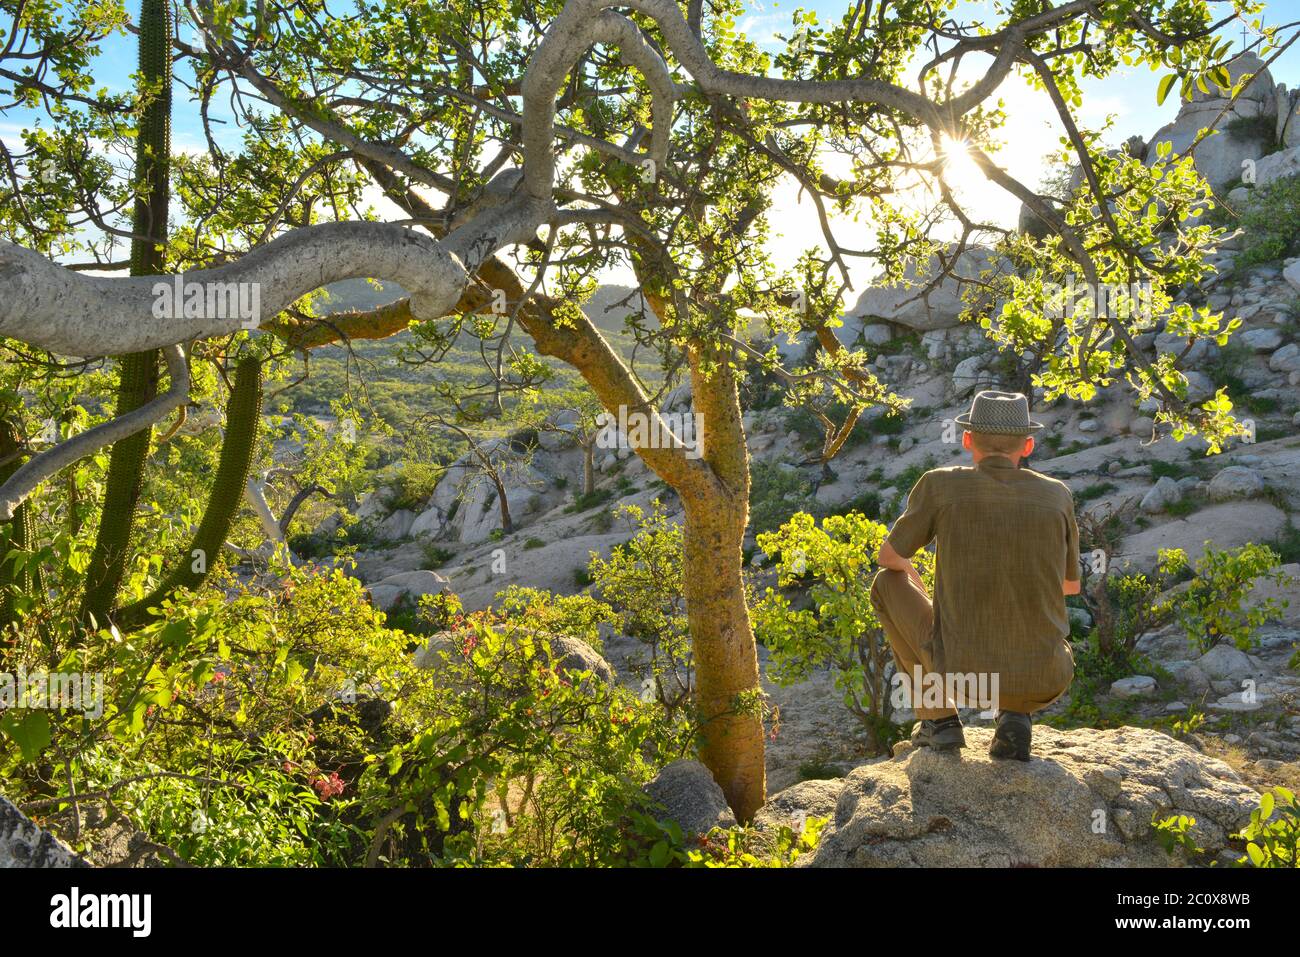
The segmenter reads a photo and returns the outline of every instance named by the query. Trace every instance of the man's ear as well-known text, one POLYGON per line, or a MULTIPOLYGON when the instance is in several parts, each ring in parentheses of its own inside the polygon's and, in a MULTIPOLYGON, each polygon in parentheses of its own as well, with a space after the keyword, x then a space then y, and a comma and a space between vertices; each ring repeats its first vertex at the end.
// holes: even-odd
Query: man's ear
POLYGON ((1021 457, 1026 457, 1031 454, 1035 447, 1035 440, 1033 436, 1027 436, 1022 450, 1021 457))
POLYGON ((962 435, 962 447, 966 450, 971 450, 972 446, 972 439, 970 431, 964 431, 962 435))

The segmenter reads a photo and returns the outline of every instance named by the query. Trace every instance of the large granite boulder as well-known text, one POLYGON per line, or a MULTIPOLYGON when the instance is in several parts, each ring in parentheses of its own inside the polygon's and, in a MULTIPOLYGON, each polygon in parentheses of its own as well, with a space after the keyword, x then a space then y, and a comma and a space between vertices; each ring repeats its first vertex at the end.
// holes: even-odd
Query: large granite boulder
POLYGON ((1230 836, 1247 824, 1260 796, 1227 765, 1155 730, 1133 728, 1057 730, 1041 725, 1034 728, 1034 755, 1029 762, 993 761, 986 755, 992 729, 967 728, 967 750, 945 754, 901 744, 896 758, 856 768, 843 782, 833 817, 816 851, 805 861, 809 866, 999 867, 1169 866, 1178 863, 1155 840, 1152 817, 1184 814, 1196 819, 1190 835, 1212 858, 1225 850, 1230 836))
POLYGON ((1201 140, 1193 154, 1194 165, 1215 191, 1219 192, 1242 177, 1244 161, 1259 161, 1273 145, 1273 132, 1264 121, 1276 117, 1277 101, 1271 77, 1260 58, 1248 53, 1236 58, 1227 66, 1234 83, 1246 73, 1254 74, 1255 78, 1235 102, 1231 102, 1212 86, 1210 95, 1195 91, 1192 99, 1183 103, 1174 121, 1161 128, 1152 138, 1144 160, 1149 164, 1158 160, 1160 143, 1171 144, 1171 157, 1187 150, 1205 127, 1218 131, 1201 140), (1257 125, 1245 127, 1236 121, 1261 119, 1257 125))
POLYGON ((689 759, 680 759, 663 767, 656 777, 645 786, 645 792, 663 808, 660 817, 677 823, 685 834, 704 834, 714 827, 729 827, 737 824, 734 815, 727 803, 723 792, 706 767, 697 761, 689 759))
POLYGON ((998 271, 1007 268, 997 255, 987 249, 973 248, 958 256, 947 276, 931 288, 930 284, 940 264, 934 256, 924 268, 913 264, 904 272, 904 284, 868 287, 848 314, 853 317, 873 317, 924 331, 955 327, 958 323, 959 317, 968 307, 962 296, 972 279, 978 279, 986 270, 998 271))

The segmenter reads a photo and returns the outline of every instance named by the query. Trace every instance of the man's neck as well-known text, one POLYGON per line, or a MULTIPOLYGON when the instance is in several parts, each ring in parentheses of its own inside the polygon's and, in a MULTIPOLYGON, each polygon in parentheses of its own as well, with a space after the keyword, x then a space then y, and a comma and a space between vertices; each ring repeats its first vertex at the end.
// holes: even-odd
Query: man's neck
POLYGON ((972 453, 972 457, 973 465, 977 467, 982 463, 984 463, 996 466, 1002 464, 995 460, 1000 460, 1013 468, 1019 468, 1021 463, 1021 456, 1014 456, 995 454, 980 454, 972 453))

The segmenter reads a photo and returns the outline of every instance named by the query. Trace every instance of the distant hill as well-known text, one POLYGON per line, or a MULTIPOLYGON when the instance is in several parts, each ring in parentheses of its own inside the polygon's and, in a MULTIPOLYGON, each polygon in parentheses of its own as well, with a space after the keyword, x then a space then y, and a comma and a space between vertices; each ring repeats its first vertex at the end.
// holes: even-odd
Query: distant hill
MULTIPOLYGON (((639 315, 646 326, 653 328, 658 321, 638 288, 621 285, 600 286, 584 306, 584 311, 601 331, 618 334, 625 330, 625 318, 629 315, 639 315)), ((338 282, 325 287, 328 299, 323 308, 327 313, 371 309, 388 304, 407 295, 406 291, 396 283, 357 278, 338 282)))
POLYGON ((358 278, 346 280, 331 284, 325 287, 328 299, 323 308, 329 314, 346 311, 372 309, 395 301, 405 296, 407 292, 396 283, 358 278))

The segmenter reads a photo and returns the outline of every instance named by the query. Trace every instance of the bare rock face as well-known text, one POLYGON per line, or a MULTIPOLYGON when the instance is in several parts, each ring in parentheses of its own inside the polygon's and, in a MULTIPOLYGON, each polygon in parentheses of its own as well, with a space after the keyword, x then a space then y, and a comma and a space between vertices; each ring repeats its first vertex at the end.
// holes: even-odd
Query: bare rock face
POLYGON ((1150 823, 1154 814, 1185 814, 1196 819, 1190 835, 1211 857, 1224 849, 1229 836, 1248 822, 1259 796, 1227 765, 1161 733, 1139 728, 1058 730, 1035 725, 1033 758, 1028 762, 992 761, 987 755, 992 729, 967 728, 967 750, 945 755, 903 744, 894 759, 856 768, 843 782, 834 815, 816 851, 807 860, 808 866, 1036 867, 1171 866, 1178 864, 1156 843, 1150 823))
POLYGON ((415 606, 425 594, 450 593, 450 584, 446 578, 439 574, 430 570, 414 570, 388 576, 367 586, 376 606, 387 612, 405 603, 415 606))
POLYGON ((1227 66, 1234 83, 1247 73, 1257 77, 1233 103, 1216 92, 1207 95, 1197 91, 1190 102, 1183 103, 1174 121, 1157 131, 1146 153, 1146 163, 1154 163, 1159 156, 1159 145, 1167 141, 1172 147, 1171 156, 1181 154, 1195 142, 1202 128, 1214 128, 1219 134, 1206 137, 1196 147, 1192 157, 1196 168, 1216 191, 1241 178, 1244 161, 1258 161, 1271 146, 1272 128, 1264 121, 1255 129, 1228 128, 1236 120, 1266 120, 1276 117, 1277 105, 1273 81, 1262 61, 1248 52, 1236 58, 1227 66))
POLYGON ((986 249, 972 247, 956 258, 949 275, 931 286, 940 265, 936 258, 923 268, 908 267, 904 273, 905 285, 871 287, 865 290, 849 314, 855 317, 874 317, 922 331, 953 328, 958 325, 960 315, 969 307, 962 297, 971 280, 979 279, 984 273, 1004 271, 1008 267, 996 254, 986 249))
POLYGON ((37 826, 4 797, 0 795, 0 869, 11 868, 54 868, 87 867, 87 863, 75 854, 52 835, 37 826))

